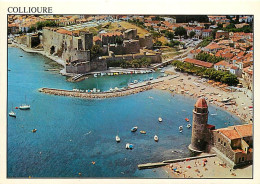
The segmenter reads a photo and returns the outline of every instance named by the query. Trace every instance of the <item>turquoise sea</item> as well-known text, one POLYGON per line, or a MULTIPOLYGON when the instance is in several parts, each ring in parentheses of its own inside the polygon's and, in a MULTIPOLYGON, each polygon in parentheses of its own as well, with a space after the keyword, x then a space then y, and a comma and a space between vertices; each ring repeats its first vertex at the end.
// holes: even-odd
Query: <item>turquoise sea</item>
MULTIPOLYGON (((124 87, 132 80, 138 79, 143 80, 152 76, 157 77, 161 73, 112 76, 93 78, 77 83, 66 82, 66 77, 54 72, 46 71, 48 59, 40 55, 27 53, 17 48, 8 48, 8 94, 8 111, 24 103, 26 98, 26 102, 31 105, 31 109, 27 111, 15 110, 17 118, 8 117, 7 178, 26 178, 30 177, 51 178, 61 177, 70 178, 80 177, 97 178, 168 178, 167 173, 160 169, 138 170, 137 165, 142 163, 153 162, 189 156, 188 146, 190 142, 191 130, 184 128, 183 133, 179 133, 178 126, 188 124, 184 119, 188 117, 192 123, 192 110, 196 100, 179 95, 172 96, 169 92, 158 90, 152 90, 124 97, 117 98, 93 100, 47 95, 38 92, 38 88, 45 87, 68 89, 78 88, 87 89, 98 88, 102 90, 107 90, 112 87, 124 87), (133 150, 125 150, 125 143, 131 143, 135 146, 133 150), (133 133, 129 130, 134 126, 138 126, 138 131, 133 133), (118 133, 121 139, 121 143, 116 143, 115 137, 118 133), (155 134, 159 136, 158 144, 152 139, 155 134), (139 133, 140 130, 144 130, 148 133, 144 135, 139 133), (162 117, 164 122, 158 123, 158 117, 162 117), (38 129, 36 133, 30 132, 34 128, 38 129), (77 173, 82 173, 81 177, 77 173)), ((218 128, 241 123, 238 118, 216 107, 209 106, 210 115, 217 112, 217 116, 209 116, 209 123, 214 125, 218 128)))

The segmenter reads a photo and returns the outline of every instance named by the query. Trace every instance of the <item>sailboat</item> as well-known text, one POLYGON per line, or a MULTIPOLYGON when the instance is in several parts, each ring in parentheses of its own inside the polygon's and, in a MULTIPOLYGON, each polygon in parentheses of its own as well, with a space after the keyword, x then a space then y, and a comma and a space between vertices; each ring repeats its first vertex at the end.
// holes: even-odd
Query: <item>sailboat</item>
POLYGON ((16 117, 16 113, 13 111, 13 107, 12 105, 12 109, 9 113, 9 116, 14 117, 16 117))
POLYGON ((29 110, 30 109, 30 105, 27 105, 26 102, 26 95, 25 97, 25 104, 22 104, 19 108, 19 109, 24 110, 29 110))

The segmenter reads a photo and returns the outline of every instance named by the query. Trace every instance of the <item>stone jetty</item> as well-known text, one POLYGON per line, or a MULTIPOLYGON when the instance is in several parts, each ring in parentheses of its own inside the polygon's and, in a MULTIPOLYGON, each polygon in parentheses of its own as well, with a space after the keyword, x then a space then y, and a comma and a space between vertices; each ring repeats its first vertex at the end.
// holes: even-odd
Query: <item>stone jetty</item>
POLYGON ((141 92, 146 91, 152 89, 160 83, 163 81, 158 81, 158 82, 150 84, 148 84, 136 87, 129 87, 125 89, 121 89, 116 91, 101 92, 97 92, 95 93, 69 90, 58 89, 52 88, 40 88, 39 91, 40 92, 53 95, 63 96, 74 97, 91 99, 96 98, 96 99, 111 98, 125 96, 141 92))

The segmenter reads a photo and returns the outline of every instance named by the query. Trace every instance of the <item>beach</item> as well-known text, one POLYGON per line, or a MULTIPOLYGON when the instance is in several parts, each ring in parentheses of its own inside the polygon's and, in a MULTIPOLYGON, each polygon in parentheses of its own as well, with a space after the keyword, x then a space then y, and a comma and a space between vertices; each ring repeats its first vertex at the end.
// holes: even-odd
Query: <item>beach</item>
POLYGON ((197 98, 200 96, 206 98, 209 104, 217 106, 237 116, 242 120, 250 124, 250 121, 253 117, 253 113, 252 108, 248 108, 253 105, 253 101, 247 93, 241 92, 233 92, 225 91, 219 87, 213 85, 206 82, 202 82, 199 77, 185 74, 185 73, 178 72, 176 73, 181 76, 179 77, 168 80, 163 80, 165 82, 155 87, 158 89, 164 90, 168 90, 175 94, 175 93, 180 94, 193 98, 197 98), (237 103, 234 105, 225 105, 220 101, 229 98, 237 103), (211 102, 208 101, 211 100, 211 102))
POLYGON ((212 157, 204 159, 189 160, 182 162, 174 163, 163 167, 163 168, 169 175, 169 177, 176 178, 252 178, 252 165, 247 166, 243 168, 233 169, 231 169, 224 164, 222 160, 221 160, 217 157, 212 157))

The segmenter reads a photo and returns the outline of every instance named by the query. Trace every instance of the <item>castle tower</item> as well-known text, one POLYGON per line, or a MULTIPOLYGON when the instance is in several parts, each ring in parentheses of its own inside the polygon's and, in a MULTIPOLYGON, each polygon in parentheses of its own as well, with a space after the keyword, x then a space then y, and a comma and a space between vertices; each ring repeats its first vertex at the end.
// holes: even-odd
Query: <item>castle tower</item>
POLYGON ((194 107, 193 114, 192 132, 191 143, 189 146, 189 149, 194 152, 201 152, 204 150, 205 150, 208 140, 206 140, 208 137, 207 125, 208 117, 208 108, 206 100, 203 98, 199 98, 196 103, 194 107))

